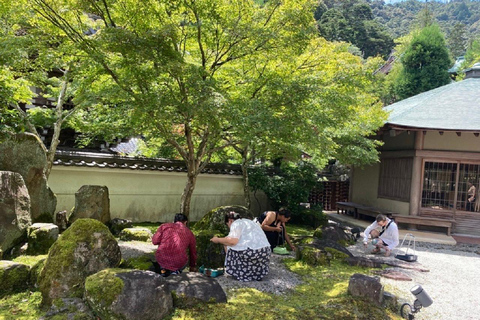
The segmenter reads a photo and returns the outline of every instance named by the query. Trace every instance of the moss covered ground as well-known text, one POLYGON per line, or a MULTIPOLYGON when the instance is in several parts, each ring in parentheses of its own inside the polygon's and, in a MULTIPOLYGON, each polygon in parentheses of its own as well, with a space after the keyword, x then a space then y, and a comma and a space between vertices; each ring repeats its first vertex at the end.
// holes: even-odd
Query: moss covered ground
POLYGON ((170 319, 260 319, 341 319, 400 319, 395 310, 380 308, 369 303, 352 297, 347 292, 349 277, 355 273, 369 273, 369 270, 356 267, 351 267, 339 261, 332 261, 331 266, 322 266, 312 267, 290 258, 285 260, 287 267, 292 271, 301 275, 304 283, 287 295, 280 296, 264 293, 254 289, 242 289, 228 292, 229 303, 225 304, 219 304, 209 305, 201 304, 189 309, 176 309, 170 319))
MULTIPOLYGON (((288 257, 284 262, 288 268, 302 277, 303 283, 290 293, 280 296, 264 293, 254 289, 245 289, 228 291, 228 304, 200 304, 187 308, 177 308, 168 319, 172 320, 185 319, 257 319, 261 318, 265 320, 274 319, 391 319, 399 319, 398 311, 376 307, 372 304, 350 296, 347 291, 350 276, 356 273, 361 273, 373 275, 372 270, 359 267, 350 267, 339 259, 332 260, 330 266, 309 266, 288 257)), ((18 319, 23 320, 36 320, 46 313, 40 309, 41 293, 28 291, 6 297, 0 300, 0 320, 18 319)), ((292 236, 303 236, 312 235, 314 229, 288 224, 287 229, 292 236)), ((140 226, 146 227, 145 223, 140 226)))

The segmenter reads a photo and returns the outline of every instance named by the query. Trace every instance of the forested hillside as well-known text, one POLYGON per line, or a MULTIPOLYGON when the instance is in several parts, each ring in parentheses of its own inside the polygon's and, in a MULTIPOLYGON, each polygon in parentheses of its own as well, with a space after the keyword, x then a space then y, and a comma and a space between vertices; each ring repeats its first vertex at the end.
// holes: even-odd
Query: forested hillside
POLYGON ((382 1, 375 1, 369 2, 376 20, 385 27, 394 39, 407 34, 411 29, 411 27, 414 23, 419 12, 427 6, 428 9, 436 20, 447 37, 457 24, 464 24, 467 39, 472 39, 480 36, 480 1, 453 1, 448 3, 432 2, 427 3, 414 0, 407 0, 409 1, 400 2, 393 4, 386 4, 382 1))

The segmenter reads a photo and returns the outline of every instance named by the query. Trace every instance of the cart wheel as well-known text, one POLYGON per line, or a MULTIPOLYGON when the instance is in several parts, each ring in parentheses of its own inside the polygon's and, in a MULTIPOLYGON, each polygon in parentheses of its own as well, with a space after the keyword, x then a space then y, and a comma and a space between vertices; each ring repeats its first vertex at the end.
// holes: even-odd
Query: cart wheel
POLYGON ((412 312, 412 306, 408 303, 403 303, 400 309, 400 314, 403 320, 404 319, 413 320, 414 318, 414 316, 412 312))

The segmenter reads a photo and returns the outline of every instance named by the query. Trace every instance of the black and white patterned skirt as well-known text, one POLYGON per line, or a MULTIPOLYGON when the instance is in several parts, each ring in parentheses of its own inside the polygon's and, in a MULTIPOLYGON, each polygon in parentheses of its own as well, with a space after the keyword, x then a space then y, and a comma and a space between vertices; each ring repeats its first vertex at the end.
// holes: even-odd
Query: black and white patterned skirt
POLYGON ((256 280, 258 281, 268 274, 269 270, 269 263, 271 252, 270 246, 255 250, 249 249, 238 251, 230 249, 228 250, 225 261, 225 272, 240 281, 249 281, 256 280))

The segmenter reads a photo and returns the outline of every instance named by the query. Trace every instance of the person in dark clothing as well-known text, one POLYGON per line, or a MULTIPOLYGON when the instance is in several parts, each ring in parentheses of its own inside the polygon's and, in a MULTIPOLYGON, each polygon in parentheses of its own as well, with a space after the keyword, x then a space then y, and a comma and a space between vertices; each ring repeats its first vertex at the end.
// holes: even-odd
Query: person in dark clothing
POLYGON ((291 214, 289 210, 285 208, 281 208, 278 212, 274 211, 267 211, 261 214, 257 221, 260 222, 262 230, 264 231, 267 238, 269 242, 272 251, 276 246, 283 245, 285 240, 293 252, 296 248, 291 242, 286 229, 286 222, 290 221, 291 214))

